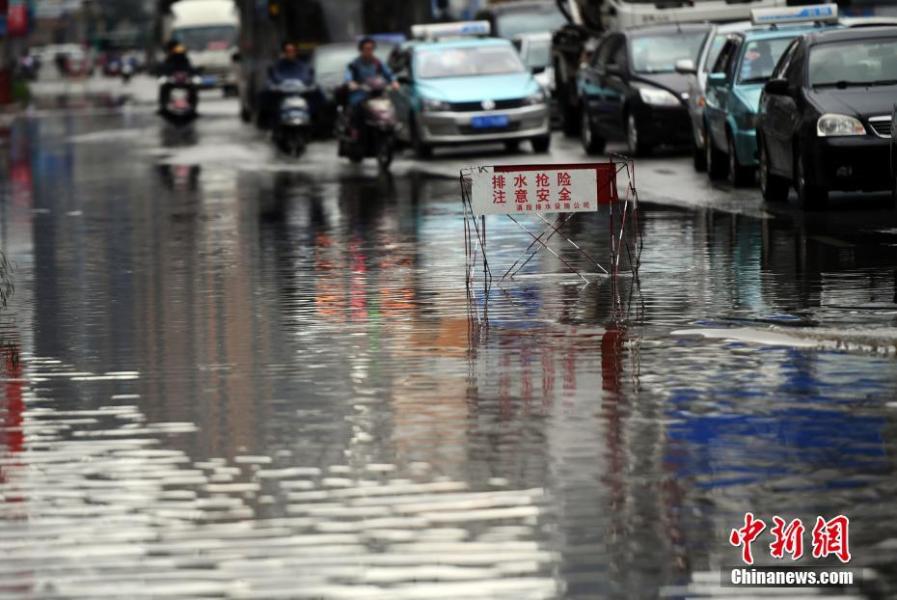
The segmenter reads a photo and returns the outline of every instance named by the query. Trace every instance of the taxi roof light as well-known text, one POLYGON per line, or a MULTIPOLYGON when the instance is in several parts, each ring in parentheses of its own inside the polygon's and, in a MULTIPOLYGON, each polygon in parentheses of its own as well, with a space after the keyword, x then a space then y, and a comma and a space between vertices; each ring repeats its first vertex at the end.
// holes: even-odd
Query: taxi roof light
POLYGON ((838 22, 838 6, 832 3, 782 8, 756 9, 751 10, 752 21, 753 25, 775 25, 814 22, 838 22))
POLYGON ((412 37, 421 40, 435 40, 443 38, 488 36, 491 35, 491 26, 489 22, 484 20, 478 21, 466 21, 425 25, 414 25, 411 29, 412 37))

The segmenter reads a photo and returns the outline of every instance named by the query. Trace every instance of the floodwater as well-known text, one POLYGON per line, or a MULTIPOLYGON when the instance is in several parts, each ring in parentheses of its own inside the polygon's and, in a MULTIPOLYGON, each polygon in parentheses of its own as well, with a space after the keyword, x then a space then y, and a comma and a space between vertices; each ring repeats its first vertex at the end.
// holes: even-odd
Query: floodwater
MULTIPOLYGON (((863 585, 837 591, 842 598, 885 598, 897 595, 897 226, 893 212, 873 203, 810 215, 787 208, 765 218, 642 204, 639 221, 643 242, 639 280, 548 276, 565 270, 551 254, 539 255, 514 282, 494 283, 487 303, 478 287, 468 305, 462 214, 457 180, 429 178, 401 165, 393 179, 337 162, 319 172, 291 168, 249 153, 226 165, 212 159, 253 135, 229 118, 208 118, 189 133, 167 130, 147 114, 98 112, 44 115, 15 125, 3 140, 2 249, 14 265, 14 293, 0 319, 0 598, 148 598, 152 597, 460 599, 477 598, 705 598, 736 593, 719 585, 721 568, 738 564, 741 552, 727 541, 746 513, 803 519, 809 530, 817 517, 849 516, 851 567, 862 568, 863 585)), ((529 240, 513 223, 489 221, 488 248, 496 275, 529 240)), ((587 215, 565 232, 599 258, 607 253, 607 217, 587 215)), ((739 597, 814 597, 820 590, 752 591, 739 597)), ((757 539, 753 554, 769 564, 768 540, 757 539)), ((569 260, 579 260, 568 244, 553 246, 569 260)))

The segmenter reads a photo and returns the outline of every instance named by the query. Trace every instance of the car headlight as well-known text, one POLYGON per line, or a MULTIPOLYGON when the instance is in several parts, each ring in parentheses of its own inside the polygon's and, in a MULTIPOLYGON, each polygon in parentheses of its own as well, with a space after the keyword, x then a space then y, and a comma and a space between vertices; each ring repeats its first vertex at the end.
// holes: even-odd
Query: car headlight
POLYGON ((429 112, 434 112, 447 111, 451 109, 450 104, 447 102, 431 99, 426 99, 426 98, 422 100, 422 110, 429 112))
POLYGON ((680 106, 680 100, 674 95, 668 91, 663 89, 646 87, 640 87, 638 91, 641 99, 644 103, 654 106, 680 106))
POLYGON ((543 104, 545 101, 545 94, 541 90, 523 99, 523 105, 527 106, 534 105, 543 104))
POLYGON ((858 136, 867 134, 865 127, 859 120, 851 116, 836 114, 824 114, 817 120, 817 136, 822 137, 849 136, 858 136))

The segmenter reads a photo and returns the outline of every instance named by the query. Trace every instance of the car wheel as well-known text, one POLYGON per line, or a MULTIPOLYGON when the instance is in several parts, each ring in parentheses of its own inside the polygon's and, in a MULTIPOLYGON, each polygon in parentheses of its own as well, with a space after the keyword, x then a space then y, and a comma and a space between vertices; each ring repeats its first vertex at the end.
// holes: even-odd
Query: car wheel
POLYGON ((428 159, 432 157, 433 150, 431 146, 423 142, 420 138, 417 122, 416 120, 412 121, 411 134, 411 141, 413 150, 416 156, 420 159, 428 159))
POLYGON ((596 135, 590 121, 590 116, 587 110, 583 109, 581 121, 581 139, 583 147, 586 153, 591 155, 595 154, 599 154, 604 151, 606 144, 606 140, 596 135))
POLYGON ((518 140, 511 140, 504 143, 506 151, 511 153, 515 153, 519 151, 520 144, 518 140))
POLYGON ((696 144, 693 147, 693 164, 695 171, 700 172, 706 171, 707 167, 706 156, 704 148, 700 147, 696 144))
POLYGON ((713 141, 708 130, 705 129, 705 146, 706 168, 708 176, 712 180, 719 180, 726 176, 726 170, 727 164, 725 155, 715 148, 713 141))
POLYGON ((579 123, 581 110, 573 104, 572 99, 575 96, 571 94, 570 89, 558 88, 562 90, 558 97, 558 101, 561 107, 562 119, 562 126, 564 134, 569 137, 575 137, 579 132, 579 123))
POLYGON ((252 114, 245 106, 241 106, 240 117, 243 122, 248 124, 252 122, 252 114))
POLYGON ((770 172, 769 158, 764 142, 758 139, 759 153, 759 179, 761 192, 765 201, 769 203, 777 203, 787 200, 789 189, 788 183, 785 179, 775 175, 770 172))
POLYGON ((803 208, 810 209, 821 208, 827 203, 828 195, 827 191, 817 186, 811 184, 807 179, 807 173, 803 158, 798 150, 795 160, 797 173, 796 174, 796 184, 799 202, 803 208))
POLYGON ((637 120, 634 114, 629 114, 627 118, 626 134, 629 153, 633 156, 642 156, 650 153, 650 146, 644 143, 638 124, 637 120))
POLYGON ((545 153, 549 151, 551 143, 551 138, 549 134, 544 136, 539 136, 531 139, 530 141, 534 152, 537 153, 545 153))
POLYGON ((753 183, 755 176, 754 169, 749 167, 744 167, 739 163, 737 153, 733 136, 731 134, 727 136, 728 150, 728 159, 729 165, 728 169, 729 180, 733 187, 741 187, 753 183))

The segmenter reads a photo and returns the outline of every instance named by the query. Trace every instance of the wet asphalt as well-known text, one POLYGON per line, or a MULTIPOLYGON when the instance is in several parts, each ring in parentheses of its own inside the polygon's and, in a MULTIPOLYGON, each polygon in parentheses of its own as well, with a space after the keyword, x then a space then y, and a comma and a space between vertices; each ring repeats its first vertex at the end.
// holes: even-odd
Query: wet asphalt
MULTIPOLYGON (((559 236, 514 279, 468 293, 459 168, 478 164, 585 161, 578 143, 556 135, 550 155, 505 151, 501 146, 442 151, 426 162, 400 155, 390 176, 337 159, 333 141, 317 141, 300 161, 278 156, 264 135, 239 122, 235 102, 204 94, 201 120, 186 129, 165 125, 139 95, 98 83, 90 95, 49 89, 36 109, 3 129, 0 248, 11 263, 12 293, 0 319, 0 598, 607 598, 816 597, 825 590, 738 590, 720 586, 720 572, 740 563, 740 551, 727 541, 746 513, 802 519, 809 532, 818 515, 850 517, 850 551, 862 585, 833 590, 841 598, 897 598, 897 214, 885 198, 844 195, 823 212, 763 204, 755 188, 734 190, 693 172, 690 158, 669 150, 637 162, 639 276, 576 278, 558 257, 589 273, 597 270, 559 236)), ((488 221, 488 258, 496 276, 529 244, 528 234, 506 219, 488 221)), ((579 217, 562 231, 601 263, 608 253, 607 214, 579 217)), ((765 534, 753 546, 759 564, 773 564, 765 534)), ((807 556, 801 566, 833 564, 807 556)))

